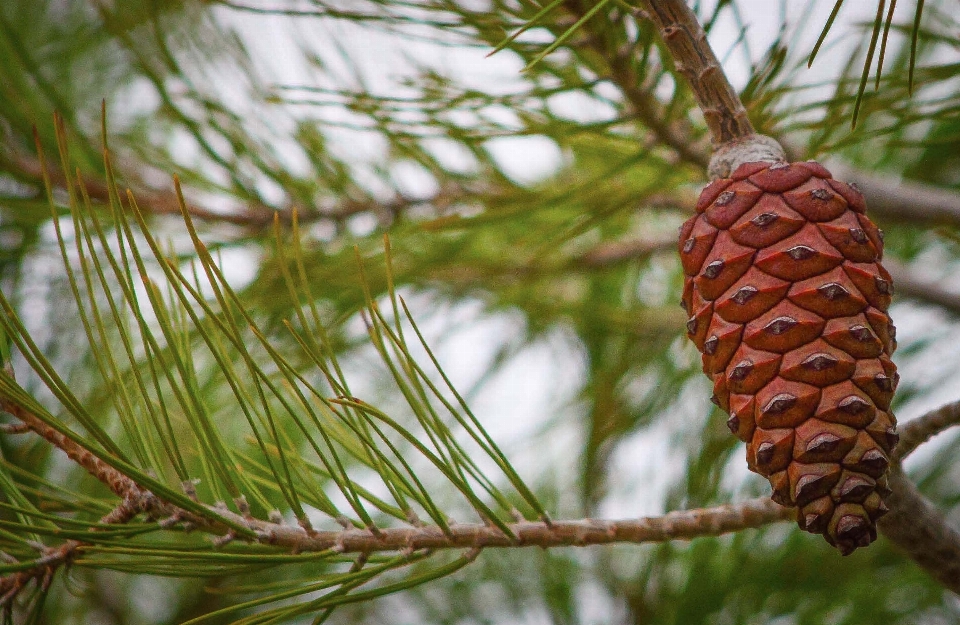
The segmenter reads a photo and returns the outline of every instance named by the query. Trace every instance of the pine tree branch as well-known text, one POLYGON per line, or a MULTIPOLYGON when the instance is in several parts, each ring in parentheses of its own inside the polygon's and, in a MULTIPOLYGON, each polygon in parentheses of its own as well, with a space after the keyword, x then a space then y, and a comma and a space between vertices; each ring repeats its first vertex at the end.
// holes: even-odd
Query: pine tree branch
POLYGON ((922 495, 911 481, 904 475, 900 464, 902 460, 935 435, 951 427, 960 425, 960 400, 945 405, 905 424, 900 429, 900 441, 895 450, 893 458, 894 463, 889 478, 889 485, 892 491, 887 503, 891 511, 877 522, 880 531, 937 581, 955 593, 960 594, 960 533, 948 523, 936 506, 922 495))
POLYGON ((115 494, 125 501, 137 499, 143 494, 143 490, 131 479, 105 463, 91 452, 48 425, 29 411, 7 398, 0 398, 0 409, 21 421, 29 430, 39 435, 52 445, 61 450, 73 461, 110 489, 115 494))
MULTIPOLYGON (((581 546, 620 543, 642 544, 720 535, 793 519, 795 512, 763 497, 736 504, 667 513, 663 516, 621 520, 523 521, 507 525, 514 537, 489 524, 452 524, 448 533, 436 526, 318 531, 262 520, 233 512, 222 506, 205 506, 215 515, 252 530, 257 538, 249 540, 298 552, 330 550, 339 553, 370 553, 384 551, 416 551, 426 549, 460 549, 581 546)), ((214 543, 221 546, 237 538, 230 528, 218 521, 189 512, 161 499, 10 400, 0 400, 0 407, 63 452, 123 499, 119 505, 100 523, 126 523, 142 513, 164 519, 164 527, 184 521, 219 537, 214 543)), ((960 592, 959 560, 945 562, 928 554, 960 554, 960 534, 949 527, 933 506, 898 472, 891 480, 891 511, 880 525, 882 532, 949 589, 960 592)), ((74 539, 45 553, 32 568, 0 578, 0 605, 11 600, 34 579, 46 585, 57 568, 64 565, 85 542, 74 539)), ((960 422, 960 402, 949 404, 905 425, 901 430, 904 443, 896 458, 897 462, 937 432, 960 422)))
POLYGON ((910 480, 906 478, 897 467, 890 472, 889 482, 892 493, 888 499, 890 512, 878 521, 878 526, 884 535, 901 549, 917 564, 946 588, 960 595, 960 533, 949 525, 936 507, 917 490, 910 480))
MULTIPOLYGON (((62 451, 73 461, 86 470, 121 498, 121 502, 109 513, 100 519, 101 524, 125 524, 144 512, 174 514, 177 520, 181 519, 179 510, 162 502, 151 493, 137 484, 131 479, 105 463, 83 447, 49 426, 24 408, 6 398, 0 398, 0 409, 17 418, 27 431, 34 432, 62 451)), ((72 538, 56 548, 45 548, 32 567, 0 577, 0 608, 8 608, 22 590, 28 588, 31 582, 36 581, 44 591, 50 584, 57 569, 67 564, 79 548, 87 543, 72 538)), ((20 433, 24 430, 10 428, 7 433, 20 433)), ((185 516, 192 517, 196 516, 184 511, 185 516)))
MULTIPOLYGON (((516 537, 516 541, 495 526, 484 524, 453 524, 449 533, 436 526, 421 526, 367 530, 316 531, 257 519, 232 512, 221 506, 206 506, 215 514, 256 532, 256 541, 297 551, 371 552, 454 548, 541 546, 581 546, 619 542, 644 543, 717 535, 757 527, 792 517, 793 511, 775 504, 768 498, 759 498, 741 503, 701 509, 671 512, 663 516, 624 520, 522 521, 508 525, 516 537)), ((200 517, 163 500, 104 462, 73 440, 52 429, 35 416, 9 400, 1 400, 0 408, 16 417, 121 497, 124 514, 112 513, 126 520, 143 511, 153 516, 186 521, 225 538, 224 543, 233 539, 228 527, 210 519, 200 517)))
POLYGON ((944 405, 917 418, 907 423, 900 428, 900 440, 894 452, 894 461, 901 461, 932 437, 952 427, 960 425, 960 401, 956 401, 944 405))
MULTIPOLYGON (((36 581, 44 591, 53 580, 53 576, 59 568, 68 564, 80 548, 87 544, 79 540, 71 539, 56 548, 43 548, 41 557, 35 560, 30 568, 0 577, 0 608, 5 608, 13 602, 21 591, 29 587, 30 583, 36 581)), ((99 520, 99 524, 123 524, 129 522, 150 506, 144 499, 126 498, 109 513, 99 520)), ((93 533, 97 528, 89 530, 93 533)))
MULTIPOLYGON (((710 156, 705 145, 695 138, 688 127, 666 123, 665 106, 647 86, 643 85, 633 66, 634 61, 631 57, 634 49, 610 50, 604 44, 602 27, 589 21, 580 28, 588 33, 587 43, 597 56, 608 59, 607 77, 622 93, 633 117, 637 118, 650 132, 658 144, 672 150, 680 160, 705 171, 709 166, 710 156)), ((699 53, 693 53, 694 62, 682 68, 678 65, 677 70, 685 69, 689 73, 695 67, 705 68, 704 60, 708 56, 717 62, 705 39, 698 39, 699 44, 708 48, 702 60, 699 53)), ((669 14, 680 14, 684 22, 697 21, 695 16, 687 7, 669 7, 669 14)), ((587 11, 575 1, 569 0, 566 5, 576 18, 583 18, 587 11)), ((651 12, 636 8, 633 15, 638 19, 652 19, 651 12)), ((697 101, 710 98, 710 92, 694 93, 697 101)), ((720 85, 725 92, 730 84, 721 70, 720 79, 727 82, 726 86, 720 85)), ((703 30, 698 22, 694 29, 694 36, 703 30)), ((668 21, 662 19, 662 25, 655 22, 662 32, 668 21)), ((716 142, 717 136, 711 127, 711 139, 716 142)), ((643 1, 649 8, 649 2, 643 1)))
POLYGON ((310 551, 328 549, 340 552, 356 552, 367 553, 379 551, 458 548, 583 546, 616 543, 644 543, 712 536, 758 527, 793 518, 793 511, 782 507, 767 498, 759 498, 736 504, 668 513, 663 516, 621 520, 594 520, 590 519, 542 522, 524 521, 508 525, 517 538, 512 539, 497 528, 483 524, 453 524, 448 535, 436 526, 380 529, 378 535, 366 530, 353 530, 306 533, 300 528, 276 527, 262 538, 272 544, 294 540, 298 546, 310 551))
MULTIPOLYGON (((213 211, 190 203, 187 207, 190 216, 198 220, 224 223, 255 228, 264 228, 272 225, 275 211, 264 205, 254 205, 227 211, 213 211)), ((138 204, 147 212, 157 215, 182 215, 176 195, 169 191, 138 187, 137 192, 138 204)), ((19 177, 37 184, 42 184, 45 169, 39 160, 17 155, 9 165, 19 177)), ((109 188, 100 178, 92 176, 83 176, 82 183, 90 198, 106 204, 110 202, 109 188)), ((67 182, 65 174, 58 168, 47 168, 47 173, 53 186, 60 189, 66 188, 67 182)))

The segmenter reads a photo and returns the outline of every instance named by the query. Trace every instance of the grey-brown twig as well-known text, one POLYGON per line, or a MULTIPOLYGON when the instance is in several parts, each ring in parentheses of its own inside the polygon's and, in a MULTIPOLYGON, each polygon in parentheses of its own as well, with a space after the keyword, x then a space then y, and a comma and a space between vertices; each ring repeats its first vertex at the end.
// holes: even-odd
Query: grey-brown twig
POLYGON ((872 214, 888 220, 914 224, 960 224, 960 193, 919 182, 880 176, 842 165, 832 165, 831 168, 836 176, 851 182, 856 182, 863 192, 868 207, 872 214))
POLYGON ((895 450, 894 457, 895 461, 901 461, 932 437, 951 427, 960 425, 960 401, 954 401, 929 412, 905 424, 899 429, 900 435, 900 440, 895 450))
POLYGON ((589 268, 604 268, 645 257, 658 252, 675 248, 676 244, 673 236, 669 239, 630 239, 619 241, 610 241, 596 246, 576 259, 578 265, 589 268))
POLYGON ((960 294, 944 288, 942 281, 935 279, 913 270, 890 258, 886 258, 883 263, 892 276, 896 295, 911 297, 920 301, 937 305, 956 314, 960 314, 960 294))
MULTIPOLYGON (((326 219, 337 222, 362 213, 374 214, 385 223, 390 223, 400 214, 418 205, 432 205, 442 209, 449 206, 467 194, 465 190, 450 185, 427 198, 409 198, 398 195, 386 201, 344 198, 335 205, 328 208, 303 207, 296 212, 300 223, 326 219)), ((293 220, 294 207, 276 208, 257 202, 240 205, 224 210, 213 210, 189 201, 185 207, 192 218, 199 221, 233 225, 249 231, 260 231, 273 226, 276 216, 283 224, 288 224, 293 220)), ((182 215, 179 200, 176 194, 169 190, 153 188, 144 184, 137 184, 136 191, 138 206, 145 212, 152 215, 182 215)), ((38 159, 18 156, 9 165, 18 177, 37 183, 43 179, 43 166, 38 159)), ((80 181, 91 199, 105 204, 110 202, 110 191, 107 184, 93 176, 84 176, 80 181)), ((47 174, 55 187, 62 189, 66 187, 66 177, 56 168, 48 168, 47 174)))
MULTIPOLYGON (((68 563, 75 554, 85 543, 79 540, 71 539, 56 547, 44 549, 40 558, 34 561, 32 567, 0 577, 0 607, 6 607, 15 599, 20 591, 28 587, 31 581, 36 581, 43 587, 49 586, 57 569, 68 563)), ((100 524, 121 524, 129 522, 150 505, 146 501, 132 499, 125 499, 109 513, 100 519, 100 524)))
MULTIPOLYGON (((895 295, 938 306, 960 316, 960 293, 946 289, 940 281, 926 277, 919 272, 912 270, 890 257, 884 259, 884 265, 891 275, 895 286, 895 295)), ((672 239, 645 239, 626 239, 602 243, 575 259, 576 264, 586 268, 595 269, 609 267, 643 258, 652 254, 671 250, 675 248, 676 242, 672 239)), ((693 207, 693 201, 686 206, 693 207)))

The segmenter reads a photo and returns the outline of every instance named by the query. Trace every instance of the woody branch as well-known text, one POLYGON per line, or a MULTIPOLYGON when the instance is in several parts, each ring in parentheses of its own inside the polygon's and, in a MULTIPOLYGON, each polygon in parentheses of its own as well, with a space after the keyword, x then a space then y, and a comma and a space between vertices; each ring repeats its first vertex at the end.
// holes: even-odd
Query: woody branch
MULTIPOLYGON (((212 514, 208 517, 181 509, 139 485, 70 438, 53 429, 9 399, 0 400, 0 408, 17 418, 26 428, 48 441, 112 490, 122 500, 112 512, 101 519, 101 524, 126 524, 142 513, 160 519, 159 528, 185 522, 214 536, 218 546, 236 539, 270 545, 295 553, 328 550, 339 553, 411 552, 426 549, 464 549, 583 546, 618 543, 640 544, 721 535, 792 519, 794 512, 765 497, 722 506, 670 512, 662 516, 619 520, 592 519, 514 522, 508 525, 509 534, 486 523, 452 523, 448 532, 436 526, 418 526, 320 531, 258 519, 228 510, 222 505, 205 506, 212 514), (252 530, 254 538, 239 538, 217 517, 252 530)), ((960 594, 960 578, 953 563, 936 561, 929 554, 957 554, 960 563, 960 538, 945 523, 928 521, 940 513, 899 473, 891 483, 894 490, 891 512, 879 526, 949 589, 960 594), (912 522, 897 520, 901 515, 912 517, 912 522), (916 521, 918 514, 925 520, 921 524, 916 521)), ((73 540, 46 550, 33 567, 0 578, 0 605, 10 602, 32 579, 47 585, 56 569, 68 563, 75 552, 86 544, 82 540, 73 540)), ((901 430, 904 441, 918 441, 905 447, 898 456, 900 460, 936 433, 960 423, 960 410, 953 403, 908 423, 901 430)))

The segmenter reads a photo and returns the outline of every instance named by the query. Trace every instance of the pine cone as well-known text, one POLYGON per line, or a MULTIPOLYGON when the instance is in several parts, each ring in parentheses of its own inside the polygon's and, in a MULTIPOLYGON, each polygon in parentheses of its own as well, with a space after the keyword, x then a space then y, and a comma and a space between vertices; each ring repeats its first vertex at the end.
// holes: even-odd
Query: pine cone
POLYGON ((890 403, 899 377, 889 356, 895 348, 895 329, 887 313, 892 291, 891 277, 881 264, 883 235, 865 215, 864 199, 856 187, 836 180, 816 163, 744 163, 730 177, 713 181, 701 192, 696 214, 681 227, 679 247, 685 275, 683 305, 689 314, 688 334, 702 353, 703 370, 714 381, 714 402, 730 415, 727 425, 747 446, 748 468, 766 477, 773 488, 772 499, 785 506, 797 506, 797 522, 803 530, 821 534, 845 555, 876 540, 875 521, 888 510, 883 501, 890 492, 886 476, 891 452, 898 439, 890 403))

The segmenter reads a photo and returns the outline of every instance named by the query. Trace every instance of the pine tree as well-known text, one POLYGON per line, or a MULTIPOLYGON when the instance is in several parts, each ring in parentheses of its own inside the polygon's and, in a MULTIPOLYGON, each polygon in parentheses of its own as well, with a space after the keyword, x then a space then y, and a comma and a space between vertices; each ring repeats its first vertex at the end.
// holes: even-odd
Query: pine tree
MULTIPOLYGON (((920 445, 960 420, 951 345, 960 302, 949 281, 958 252, 956 11, 949 0, 904 2, 783 4, 772 21, 770 3, 595 0, 452 2, 445 0, 90 2, 14 2, 0 4, 0 270, 0 421, 0 611, 10 623, 667 622, 909 623, 956 619, 960 576, 960 536, 950 525, 958 495, 947 440, 901 464, 920 445), (885 232, 882 280, 892 284, 899 348, 867 318, 881 353, 856 355, 902 371, 897 395, 867 398, 901 420, 898 445, 874 424, 831 429, 830 478, 806 493, 798 477, 748 474, 743 439, 755 470, 761 442, 746 434, 746 414, 699 372, 708 339, 675 304, 699 312, 683 280, 704 270, 684 250, 701 189, 710 208, 724 191, 709 180, 784 171, 780 160, 830 186, 866 237, 848 245, 852 264, 882 243, 861 210, 885 232), (838 527, 858 504, 880 537, 838 527), (858 461, 871 491, 839 492, 858 461), (849 558, 783 520, 826 534, 849 558), (875 450, 887 466, 877 471, 864 459, 875 450), (545 393, 532 410, 510 403, 545 393)), ((821 352, 855 353, 823 324, 821 352)), ((818 253, 830 250, 810 233, 800 242, 818 253)), ((760 269, 778 261, 749 258, 760 269)))

